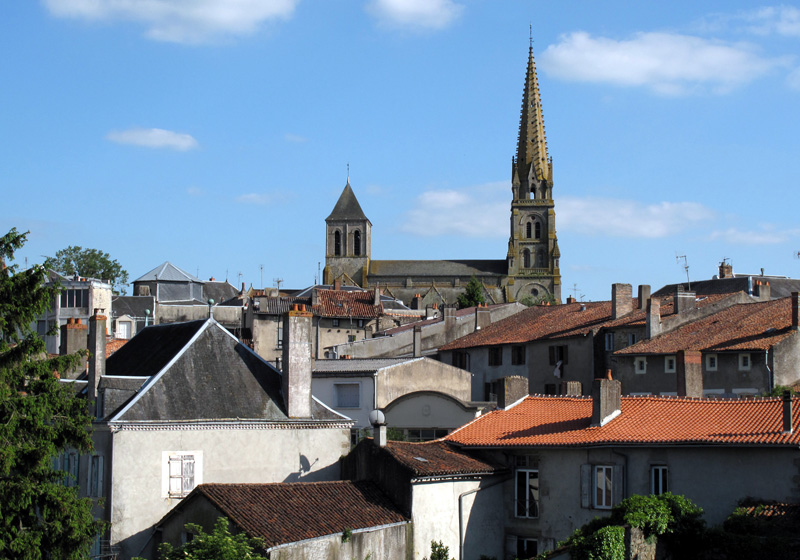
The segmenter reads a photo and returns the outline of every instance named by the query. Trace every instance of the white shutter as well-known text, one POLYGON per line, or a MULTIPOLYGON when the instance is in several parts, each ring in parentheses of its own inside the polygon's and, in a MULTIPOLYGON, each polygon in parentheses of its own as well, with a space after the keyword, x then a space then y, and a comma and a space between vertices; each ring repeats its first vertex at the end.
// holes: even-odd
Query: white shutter
POLYGON ((195 465, 193 455, 182 456, 183 462, 183 479, 182 492, 184 496, 191 492, 194 487, 194 469, 195 465))

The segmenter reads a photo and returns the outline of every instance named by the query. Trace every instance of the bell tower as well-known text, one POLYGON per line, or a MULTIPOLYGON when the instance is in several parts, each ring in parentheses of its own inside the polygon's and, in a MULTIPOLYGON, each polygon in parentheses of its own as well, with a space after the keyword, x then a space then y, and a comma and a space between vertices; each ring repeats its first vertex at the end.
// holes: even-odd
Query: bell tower
POLYGON ((560 253, 557 242, 554 209, 552 160, 548 154, 538 81, 531 41, 523 95, 516 156, 512 160, 512 193, 510 235, 507 259, 508 263, 509 291, 516 301, 529 297, 536 299, 551 299, 561 303, 561 282, 559 265, 560 253))
POLYGON ((350 185, 348 176, 347 183, 332 212, 326 219, 326 261, 323 277, 324 284, 333 284, 334 280, 343 276, 345 283, 349 280, 362 287, 366 287, 367 273, 369 266, 371 247, 371 223, 364 213, 350 185))

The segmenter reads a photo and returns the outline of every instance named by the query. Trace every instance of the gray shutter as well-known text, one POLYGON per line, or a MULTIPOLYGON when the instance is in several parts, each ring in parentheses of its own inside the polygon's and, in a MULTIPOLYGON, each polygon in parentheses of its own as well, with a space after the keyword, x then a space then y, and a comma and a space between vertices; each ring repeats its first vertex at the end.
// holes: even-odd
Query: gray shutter
POLYGON ((505 540, 506 557, 517 558, 517 537, 514 535, 506 535, 505 540))
POLYGON ((592 486, 591 482, 592 476, 592 465, 588 464, 583 464, 581 467, 581 508, 591 508, 591 492, 592 486))
POLYGON ((104 497, 104 457, 99 455, 98 460, 97 488, 97 497, 104 497))
POLYGON ((624 485, 624 465, 615 465, 613 469, 613 506, 618 504, 625 498, 624 485))

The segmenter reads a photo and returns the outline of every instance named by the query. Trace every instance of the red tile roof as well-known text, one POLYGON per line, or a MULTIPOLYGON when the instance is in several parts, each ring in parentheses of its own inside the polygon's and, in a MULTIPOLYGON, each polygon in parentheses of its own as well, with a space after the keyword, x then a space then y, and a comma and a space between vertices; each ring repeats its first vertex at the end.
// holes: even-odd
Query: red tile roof
MULTIPOLYGON (((577 303, 552 306, 534 306, 440 347, 442 351, 502 344, 517 344, 543 339, 560 339, 597 333, 603 327, 612 328, 627 326, 643 325, 645 321, 646 311, 638 309, 638 298, 632 298, 632 312, 617 319, 612 319, 612 301, 577 303)), ((672 296, 666 296, 661 299, 660 315, 664 317, 674 314, 674 301, 672 296)), ((730 296, 730 294, 722 294, 696 299, 697 308, 708 305, 730 296)))
POLYGON ((106 357, 111 355, 118 350, 125 344, 128 342, 128 339, 109 339, 106 344, 106 357))
POLYGON ((498 472, 504 470, 502 466, 494 464, 471 455, 467 455, 451 445, 441 441, 419 443, 388 441, 385 449, 401 464, 412 471, 414 475, 419 477, 430 476, 440 476, 466 474, 482 474, 498 472))
POLYGON ((705 318, 684 325, 670 332, 635 344, 614 353, 618 355, 656 354, 671 354, 680 350, 723 351, 766 350, 782 340, 792 335, 791 324, 792 314, 790 297, 771 301, 733 305, 705 318))
POLYGON ((793 420, 795 428, 792 434, 783 434, 782 413, 782 400, 778 398, 764 398, 741 400, 718 400, 669 397, 621 397, 621 414, 603 426, 591 428, 592 399, 587 397, 565 397, 529 396, 515 406, 484 415, 450 434, 444 439, 459 445, 474 447, 546 446, 578 447, 611 445, 688 444, 753 445, 797 446, 800 442, 800 398, 793 398, 793 420))
POLYGON ((383 312, 382 304, 374 305, 374 291, 357 291, 329 290, 317 289, 318 304, 313 307, 313 312, 320 317, 347 318, 377 318, 383 312))
POLYGON ((353 530, 409 521, 400 511, 378 488, 375 484, 367 481, 337 481, 333 482, 253 484, 201 484, 192 492, 206 497, 234 523, 250 536, 264 539, 268 548, 274 546, 343 532, 347 528, 353 530))

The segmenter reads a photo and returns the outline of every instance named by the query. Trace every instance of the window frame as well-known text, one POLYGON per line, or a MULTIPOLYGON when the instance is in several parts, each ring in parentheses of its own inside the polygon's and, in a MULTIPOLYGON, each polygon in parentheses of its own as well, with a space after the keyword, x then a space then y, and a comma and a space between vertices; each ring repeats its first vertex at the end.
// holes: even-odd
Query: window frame
POLYGON ((637 374, 646 374, 647 370, 647 360, 646 356, 638 356, 634 358, 634 372, 637 374))
POLYGON ((595 509, 612 509, 614 500, 614 465, 593 465, 592 472, 592 504, 595 509), (602 489, 598 477, 601 472, 604 473, 602 489))
POLYGON ((526 346, 521 344, 519 345, 511 345, 511 365, 526 365, 526 346))
POLYGON ((605 351, 613 351, 615 348, 615 339, 614 341, 615 336, 614 332, 606 332, 604 336, 604 341, 605 351))
POLYGON ((628 345, 629 346, 631 346, 637 342, 636 333, 628 333, 627 337, 628 345))
POLYGON ((664 358, 664 373, 675 373, 677 370, 677 357, 674 355, 666 355, 664 358), (671 361, 671 366, 670 364, 671 361))
POLYGON ((719 363, 719 359, 718 354, 714 353, 706 354, 705 359, 705 365, 706 371, 712 372, 718 371, 719 363), (711 362, 713 359, 713 368, 711 362))
POLYGON ((162 451, 162 497, 168 499, 182 499, 188 495, 199 485, 203 483, 203 450, 175 450, 175 451, 162 451), (180 480, 180 491, 172 491, 173 486, 172 481, 180 480), (180 463, 180 475, 176 473, 172 467, 180 463))
POLYGON ((361 383, 358 381, 342 381, 333 383, 333 391, 336 404, 335 408, 340 409, 360 409, 362 400, 361 383), (349 387, 356 386, 356 405, 340 404, 343 402, 339 391, 339 387, 343 388, 347 386, 349 387))
POLYGON ((650 494, 655 495, 660 495, 669 492, 669 470, 667 465, 660 464, 658 465, 651 465, 650 470, 650 494))
POLYGON ((503 362, 503 346, 493 346, 488 348, 487 353, 487 362, 488 366, 496 367, 497 366, 502 366, 503 362))
POLYGON ((540 515, 539 507, 540 499, 540 487, 539 470, 535 468, 517 468, 515 472, 515 500, 514 514, 516 518, 538 519, 540 515), (521 506, 521 492, 524 492, 524 502, 521 506), (531 483, 534 478, 536 482, 535 488, 531 483), (521 487, 521 482, 524 482, 524 487, 521 487))
POLYGON ((738 371, 750 371, 752 367, 752 361, 750 353, 738 353, 738 371))

